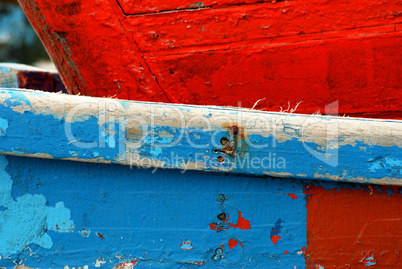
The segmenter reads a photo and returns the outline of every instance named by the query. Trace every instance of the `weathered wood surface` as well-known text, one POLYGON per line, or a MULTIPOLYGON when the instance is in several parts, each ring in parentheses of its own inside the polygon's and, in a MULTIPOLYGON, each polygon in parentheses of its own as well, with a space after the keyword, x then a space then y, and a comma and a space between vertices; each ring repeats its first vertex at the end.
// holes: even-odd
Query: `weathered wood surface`
POLYGON ((157 0, 143 1, 110 0, 104 1, 62 0, 58 1, 36 0, 19 0, 21 6, 49 52, 70 92, 96 96, 116 96, 122 99, 179 103, 239 106, 251 108, 257 100, 265 98, 256 108, 274 111, 295 107, 298 102, 303 101, 298 107, 298 113, 311 114, 321 110, 322 114, 333 114, 367 117, 402 119, 402 95, 401 84, 402 78, 400 1, 388 0, 363 1, 353 0, 323 1, 319 0, 277 1, 231 0, 194 2, 177 0, 161 1, 157 0), (337 112, 324 111, 325 106, 336 100, 340 103, 337 112))
POLYGON ((129 101, 9 89, 0 89, 0 152, 4 154, 91 162, 110 163, 158 168, 176 168, 186 170, 217 171, 236 174, 306 179, 313 179, 391 185, 402 185, 402 121, 392 120, 381 120, 282 113, 271 113, 251 110, 232 108, 178 105, 129 101))
POLYGON ((0 87, 5 88, 18 88, 38 90, 49 92, 60 92, 67 93, 67 91, 63 84, 59 75, 57 72, 51 71, 22 64, 8 63, 0 63, 0 87))

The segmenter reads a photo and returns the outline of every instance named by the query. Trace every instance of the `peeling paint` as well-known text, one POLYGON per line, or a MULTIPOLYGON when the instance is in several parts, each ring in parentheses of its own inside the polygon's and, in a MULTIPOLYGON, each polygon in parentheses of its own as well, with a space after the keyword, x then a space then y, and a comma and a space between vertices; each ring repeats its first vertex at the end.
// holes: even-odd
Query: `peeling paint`
POLYGON ((278 240, 282 238, 279 234, 281 232, 283 220, 279 219, 275 222, 273 229, 272 227, 270 234, 271 240, 275 246, 277 244, 278 240))
POLYGON ((82 228, 81 232, 80 230, 79 232, 81 236, 86 238, 90 236, 91 232, 90 229, 86 228, 82 228))
POLYGON ((6 133, 8 126, 8 121, 5 119, 0 118, 0 136, 5 136, 6 134, 6 133))
POLYGON ((193 245, 191 241, 186 239, 186 240, 183 241, 180 245, 181 249, 184 250, 191 250, 193 249, 193 245))
POLYGON ((372 266, 376 265, 376 261, 374 257, 374 251, 372 251, 364 258, 363 263, 366 266, 372 266))
POLYGON ((16 198, 16 201, 11 195, 12 181, 9 175, 7 174, 6 169, 8 163, 5 156, 0 155, 0 206, 7 208, 6 210, 0 211, 0 236, 3 240, 0 240, 0 255, 5 257, 23 250, 25 246, 32 243, 44 248, 49 249, 53 246, 53 241, 48 231, 52 231, 62 233, 71 233, 75 228, 73 221, 70 218, 70 210, 64 207, 64 202, 57 202, 53 208, 46 205, 46 198, 42 195, 35 195, 27 194, 16 198))

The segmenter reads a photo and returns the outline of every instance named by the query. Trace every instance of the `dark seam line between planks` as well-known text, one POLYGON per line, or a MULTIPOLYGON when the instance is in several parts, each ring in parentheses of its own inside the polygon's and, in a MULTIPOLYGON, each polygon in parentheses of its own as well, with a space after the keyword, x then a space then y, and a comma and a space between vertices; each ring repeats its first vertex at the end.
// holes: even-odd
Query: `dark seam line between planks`
POLYGON ((180 9, 166 10, 159 11, 155 12, 151 12, 137 13, 131 14, 125 13, 125 12, 119 2, 119 0, 116 0, 122 11, 126 16, 136 16, 153 15, 170 13, 181 12, 191 12, 203 10, 210 10, 212 9, 216 10, 220 10, 238 6, 247 6, 265 4, 270 4, 268 3, 274 4, 286 1, 284 0, 279 0, 274 3, 272 3, 268 1, 259 1, 251 3, 242 3, 230 5, 223 5, 220 7, 214 8, 214 5, 200 7, 180 9))

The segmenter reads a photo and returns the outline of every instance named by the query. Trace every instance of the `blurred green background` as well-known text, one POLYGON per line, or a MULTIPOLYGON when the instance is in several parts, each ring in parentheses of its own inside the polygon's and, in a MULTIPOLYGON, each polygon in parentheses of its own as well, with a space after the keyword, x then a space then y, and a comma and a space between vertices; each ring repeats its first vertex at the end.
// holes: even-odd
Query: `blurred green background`
POLYGON ((22 63, 36 66, 49 69, 54 69, 54 66, 50 60, 47 53, 23 12, 19 6, 17 1, 13 0, 0 0, 0 62, 7 62, 22 63))

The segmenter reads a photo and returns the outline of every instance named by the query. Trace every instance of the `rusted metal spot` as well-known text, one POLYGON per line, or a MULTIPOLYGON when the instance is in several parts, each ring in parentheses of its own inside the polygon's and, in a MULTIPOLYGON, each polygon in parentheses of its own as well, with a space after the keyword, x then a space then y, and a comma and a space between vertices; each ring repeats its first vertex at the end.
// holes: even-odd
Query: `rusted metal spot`
MULTIPOLYGON (((234 141, 232 141, 225 137, 222 137, 220 140, 221 145, 222 143, 222 149, 218 149, 216 148, 212 151, 215 153, 223 153, 232 157, 235 157, 236 153, 236 142, 234 141)), ((223 161, 222 159, 218 157, 218 163, 220 159, 223 163, 223 161)), ((220 157, 224 158, 221 156, 220 156, 220 157)))
POLYGON ((151 35, 153 39, 158 39, 159 37, 159 35, 155 32, 151 32, 151 35))
POLYGON ((223 194, 219 194, 216 198, 218 202, 224 202, 226 199, 225 195, 223 194))
POLYGON ((222 221, 226 220, 227 216, 225 213, 221 213, 217 215, 217 218, 222 221))
POLYGON ((222 137, 220 141, 220 142, 224 147, 229 141, 230 140, 225 137, 222 137))
POLYGON ((228 129, 230 129, 230 131, 233 135, 237 135, 239 132, 239 128, 236 126, 232 126, 228 129))
POLYGON ((223 156, 219 156, 218 155, 217 160, 219 163, 223 163, 224 161, 224 157, 223 156))
POLYGON ((223 249, 220 247, 218 247, 215 251, 215 253, 213 257, 211 258, 215 261, 218 261, 223 258, 223 249))

